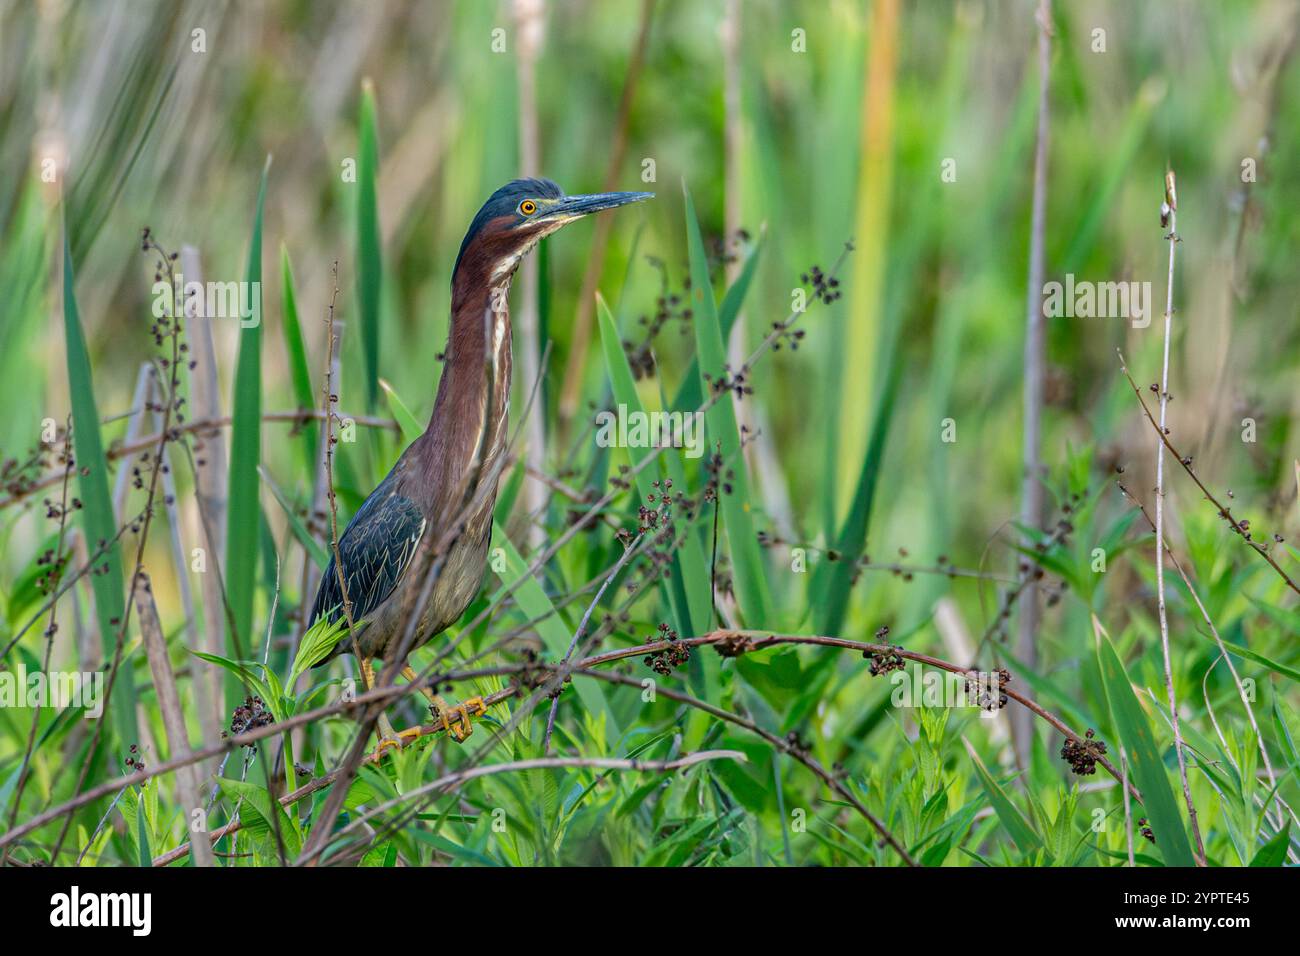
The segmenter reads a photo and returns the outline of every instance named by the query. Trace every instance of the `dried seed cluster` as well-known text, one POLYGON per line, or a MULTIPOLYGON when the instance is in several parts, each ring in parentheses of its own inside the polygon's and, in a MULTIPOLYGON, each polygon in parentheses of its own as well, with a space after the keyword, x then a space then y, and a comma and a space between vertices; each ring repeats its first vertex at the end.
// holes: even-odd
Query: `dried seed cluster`
POLYGON ((801 282, 805 285, 811 284, 813 288, 813 296, 826 304, 830 304, 842 296, 842 291, 838 289, 839 283, 835 277, 823 273, 819 266, 813 264, 807 273, 801 275, 801 282))
POLYGON ((124 762, 125 766, 137 772, 142 772, 146 770, 146 766, 143 761, 137 744, 130 744, 128 756, 124 762))
POLYGON ((658 634, 650 638, 646 643, 657 643, 665 640, 673 643, 668 647, 652 652, 643 659, 645 664, 661 676, 669 676, 675 668, 682 666, 690 660, 690 647, 678 642, 679 634, 666 623, 659 623, 658 634))
MULTIPOLYGON (((266 726, 273 723, 273 717, 270 711, 266 708, 261 698, 257 696, 245 697, 244 702, 233 710, 229 734, 223 732, 222 737, 235 736, 266 726)), ((255 744, 243 744, 251 749, 255 749, 255 744)))
MULTIPOLYGON (((902 648, 896 646, 886 653, 878 654, 872 651, 864 651, 862 655, 864 659, 871 661, 870 672, 873 676, 877 676, 901 669, 905 666, 905 660, 897 653, 902 648)), ((874 635, 875 642, 883 645, 890 632, 889 626, 881 626, 874 635)))
POLYGON ((1067 738, 1060 751, 1061 757, 1069 763, 1073 772, 1079 775, 1095 775, 1097 759, 1108 752, 1105 743, 1095 738, 1095 731, 1090 728, 1086 732, 1085 739, 1081 741, 1075 738, 1067 738))
POLYGON ((965 690, 968 700, 973 700, 976 706, 989 712, 1005 708, 1009 701, 1008 696, 999 690, 1013 679, 1006 668, 1000 668, 992 672, 988 681, 968 675, 965 684, 965 690), (994 694, 995 687, 998 691, 996 698, 994 694))

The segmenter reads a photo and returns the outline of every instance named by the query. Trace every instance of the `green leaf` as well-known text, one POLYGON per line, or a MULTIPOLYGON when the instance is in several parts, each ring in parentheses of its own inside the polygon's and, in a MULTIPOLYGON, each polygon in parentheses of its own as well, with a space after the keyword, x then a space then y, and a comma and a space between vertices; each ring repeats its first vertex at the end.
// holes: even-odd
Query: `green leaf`
POLYGON ((834 634, 840 631, 846 613, 856 571, 857 560, 865 551, 875 493, 878 484, 899 381, 898 363, 890 365, 872 424, 870 436, 851 507, 837 540, 840 561, 822 563, 819 567, 818 629, 821 634, 834 634))
MULTIPOLYGON (((1257 663, 1290 680, 1300 682, 1300 670, 1272 659, 1251 649, 1224 639, 1223 645, 1226 649, 1239 656, 1257 663)), ((1266 613, 1273 609, 1259 602, 1253 602, 1262 611, 1266 613)), ((1207 640, 1213 641, 1213 635, 1198 630, 1197 633, 1207 640)))
POLYGON ((329 555, 325 548, 316 537, 311 534, 303 523, 294 504, 287 499, 283 491, 270 477, 264 468, 259 466, 258 471, 264 481, 281 507, 293 535, 305 549, 319 570, 324 569, 328 563, 329 555))
POLYGON ((378 155, 376 111, 373 86, 368 79, 363 84, 360 107, 357 176, 357 240, 358 300, 365 367, 367 409, 373 411, 378 401, 378 376, 380 345, 381 255, 376 190, 378 155))
POLYGON ((286 687, 292 688, 300 676, 327 656, 348 629, 346 619, 341 617, 332 623, 326 618, 322 617, 307 630, 300 643, 292 665, 286 687))
MULTIPOLYGON (((664 588, 674 608, 681 636, 701 635, 708 627, 711 602, 708 579, 708 569, 698 538, 694 535, 688 535, 674 554, 674 561, 679 567, 687 597, 687 607, 680 607, 671 588, 664 588)), ((603 298, 597 293, 597 313, 605 362, 616 402, 625 407, 628 412, 644 416, 646 413, 612 316, 603 298)), ((658 491, 653 485, 661 474, 660 469, 651 464, 636 474, 637 489, 643 501, 658 491)), ((670 449, 659 453, 661 461, 667 463, 675 488, 685 488, 685 477, 678 450, 670 449)), ((653 448, 627 448, 632 465, 637 465, 654 452, 653 448)))
POLYGON ((404 440, 408 443, 413 441, 425 431, 424 427, 420 426, 417 420, 389 383, 381 378, 379 383, 385 394, 389 408, 399 426, 404 440))
MULTIPOLYGON (((746 623, 753 627, 771 626, 772 619, 770 591, 752 520, 752 497, 731 396, 724 396, 705 413, 710 444, 720 442, 724 470, 734 471, 734 478, 730 479, 731 493, 720 493, 722 515, 732 559, 736 594, 746 623)), ((690 297, 700 368, 701 389, 706 395, 712 388, 702 379, 706 373, 715 379, 723 376, 727 359, 723 336, 719 323, 703 243, 690 192, 683 181, 691 280, 690 297)))
MULTIPOLYGON (((528 566, 502 528, 494 522, 492 534, 492 547, 501 549, 505 566, 498 574, 503 584, 519 582, 512 593, 525 620, 536 621, 534 626, 543 641, 550 658, 557 662, 563 660, 573 635, 537 580, 528 573, 528 566)), ((620 735, 617 723, 599 686, 592 680, 579 680, 574 683, 583 705, 592 717, 604 714, 606 719, 606 739, 612 745, 620 735)), ((492 597, 495 603, 502 591, 492 597)))
MULTIPOLYGON (((228 597, 230 626, 226 647, 228 655, 240 658, 252 644, 256 562, 250 558, 260 552, 260 482, 258 477, 261 449, 261 365, 262 331, 261 264, 263 215, 269 164, 269 157, 261 178, 246 270, 246 280, 257 293, 252 298, 256 315, 241 318, 239 350, 235 376, 229 466, 226 562, 223 569, 228 597)), ((231 680, 226 684, 228 699, 238 694, 238 687, 231 680)))
MULTIPOLYGON (((289 364, 295 400, 299 409, 309 410, 315 407, 316 401, 312 386, 306 351, 297 309, 293 272, 287 248, 282 242, 281 249, 282 292, 282 328, 289 364)), ((319 434, 319 429, 309 422, 303 430, 305 441, 307 474, 310 480, 314 475, 319 434)))
POLYGON ((1300 761, 1300 755, 1288 721, 1289 709, 1274 695, 1271 712, 1277 737, 1287 761, 1294 768, 1300 761))
POLYGON ((991 775, 985 767, 972 745, 963 736, 963 742, 975 767, 981 783, 999 820, 1023 853, 1032 853, 1042 848, 1042 842, 1028 820, 1012 801, 1005 791, 991 775))
POLYGON ((1132 763, 1133 778, 1142 794, 1144 807, 1156 839, 1156 849, 1169 866, 1195 866, 1195 861, 1169 781, 1167 772, 1148 722, 1121 661, 1109 637, 1097 626, 1097 650, 1098 660, 1113 721, 1132 763))
POLYGON ((1285 864, 1289 843, 1289 836, 1291 825, 1291 820, 1287 819, 1284 828, 1259 849, 1250 863, 1249 867, 1279 867, 1285 864))
POLYGON ((239 662, 217 655, 190 649, 190 654, 221 667, 236 677, 239 682, 236 686, 253 692, 269 705, 273 702, 275 696, 269 684, 255 674, 252 668, 263 669, 259 662, 239 662))
MULTIPOLYGON (((220 777, 217 782, 226 796, 240 800, 240 816, 248 823, 251 816, 255 832, 274 835, 271 800, 266 789, 252 783, 220 777)), ((291 860, 301 851, 301 834, 297 824, 277 801, 274 806, 278 817, 278 826, 287 858, 291 860)))
MULTIPOLYGON (((65 226, 63 250, 63 309, 68 377, 70 386, 74 453, 79 468, 78 485, 83 507, 79 510, 88 548, 93 553, 106 543, 111 542, 96 564, 103 572, 89 575, 106 660, 113 660, 124 611, 124 580, 112 502, 109 490, 108 469, 99 428, 99 419, 89 358, 75 295, 75 275, 65 226)), ((136 692, 127 670, 127 679, 116 682, 111 704, 114 726, 122 742, 136 742, 139 738, 136 716, 136 692)))
POLYGON ((152 855, 149 837, 149 827, 146 819, 145 808, 146 800, 142 798, 138 800, 136 807, 136 825, 137 843, 139 858, 139 866, 146 868, 152 867, 152 855))
MULTIPOLYGON (((718 310, 718 318, 724 342, 729 340, 730 334, 753 279, 765 235, 765 232, 749 253, 739 275, 725 294, 718 310)), ((699 373, 699 358, 695 355, 671 406, 676 411, 691 411, 697 409, 704 401, 699 373)))

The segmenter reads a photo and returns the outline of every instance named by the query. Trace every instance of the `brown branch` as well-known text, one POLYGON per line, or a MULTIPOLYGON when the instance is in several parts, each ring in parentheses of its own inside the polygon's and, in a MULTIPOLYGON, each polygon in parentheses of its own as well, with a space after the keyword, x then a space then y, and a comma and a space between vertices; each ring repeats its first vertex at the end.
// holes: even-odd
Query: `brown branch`
MULTIPOLYGON (((46 632, 46 642, 44 668, 48 673, 57 626, 57 601, 62 592, 63 576, 63 566, 67 559, 64 549, 66 540, 70 477, 74 469, 74 453, 70 418, 65 428, 64 448, 62 454, 64 465, 60 499, 58 507, 58 529, 56 543, 48 577, 52 584, 54 593, 48 601, 49 617, 46 632)), ((30 777, 30 763, 35 744, 42 709, 39 700, 34 708, 19 772, 19 777, 13 797, 7 827, 12 828, 17 817, 22 797, 30 777)), ((8 861, 8 848, 0 856, 0 867, 8 861)))
MULTIPOLYGON (((114 657, 109 669, 103 702, 104 712, 108 711, 119 674, 127 631, 130 624, 136 596, 136 580, 143 568, 145 551, 151 529, 166 444, 172 437, 172 420, 179 407, 179 370, 181 366, 180 340, 182 317, 173 311, 170 318, 159 319, 159 326, 165 329, 171 348, 168 362, 169 376, 166 390, 163 394, 161 427, 148 483, 143 517, 124 609, 115 639, 114 657)), ((87 752, 87 758, 79 771, 74 792, 80 791, 94 762, 107 721, 98 721, 87 752)), ((157 242, 146 236, 145 245, 158 255, 167 272, 169 280, 174 286, 174 261, 157 242)), ((50 858, 57 859, 67 835, 72 820, 67 817, 50 858)))
MULTIPOLYGON (((109 780, 58 805, 11 830, 0 835, 0 846, 8 845, 48 823, 102 797, 184 767, 334 715, 357 710, 371 704, 390 703, 419 690, 430 681, 422 680, 376 688, 358 695, 354 700, 327 705, 227 738, 183 758, 175 758, 148 769, 109 780)), ((833 647, 857 652, 881 655, 891 654, 956 674, 970 674, 973 669, 898 647, 834 637, 772 634, 767 632, 720 630, 697 638, 658 641, 609 651, 575 662, 572 672, 581 673, 603 665, 684 645, 692 647, 726 645, 731 651, 747 653, 777 645, 796 644, 833 647)), ((1083 739, 1061 719, 1010 687, 1002 686, 1002 692, 1071 739, 1083 739)), ((531 668, 554 673, 558 665, 529 663, 504 666, 465 674, 451 673, 436 676, 439 683, 489 674, 519 674, 531 668)), ((485 706, 492 707, 521 694, 522 689, 517 683, 484 697, 485 706)), ((338 771, 287 795, 298 798, 330 784, 338 771)), ((421 726, 421 737, 444 733, 441 723, 421 726)), ((1119 771, 1103 756, 1097 760, 1116 780, 1121 780, 1119 771)), ((1141 803, 1141 793, 1130 784, 1129 791, 1141 803)), ((372 763, 378 756, 374 752, 364 759, 372 763)), ((413 741, 403 740, 404 747, 413 741)))
MULTIPOLYGON (((810 770, 838 795, 852 805, 855 810, 866 819, 886 843, 893 848, 908 866, 918 866, 915 860, 881 820, 873 814, 841 780, 825 768, 803 748, 791 740, 777 736, 762 728, 751 720, 670 688, 656 687, 655 693, 695 708, 754 733, 782 752, 787 754, 810 770)), ((642 680, 621 674, 601 672, 586 667, 577 673, 609 682, 642 688, 642 680)))
POLYGON ((1267 562, 1293 591, 1300 595, 1300 587, 1282 568, 1275 560, 1267 547, 1254 540, 1249 532, 1236 520, 1227 506, 1221 503, 1199 478, 1191 466, 1191 459, 1182 455, 1169 438, 1167 427, 1163 429, 1152 415, 1139 389, 1130 373, 1122 353, 1118 351, 1122 370, 1137 398, 1147 419, 1160 437, 1163 444, 1179 462, 1181 466, 1234 532, 1239 536, 1261 557, 1267 562))
MULTIPOLYGON (((1258 724, 1248 696, 1237 670, 1212 618, 1200 598, 1188 574, 1165 538, 1163 542, 1165 551, 1186 587, 1220 651, 1220 658, 1226 663, 1255 735, 1258 747, 1271 785, 1276 785, 1277 777, 1271 762, 1261 729, 1258 724)), ((1117 482, 1120 492, 1134 503, 1154 534, 1157 530, 1156 525, 1141 502, 1121 482, 1117 482)), ((1295 813, 1279 795, 1278 800, 1296 820, 1295 813)), ((1277 820, 1279 829, 1283 823, 1279 812, 1277 820)), ((1213 669, 1213 664, 1206 672, 1206 677, 1213 669)), ((1300 820, 1295 821, 1300 827, 1300 820)))
MULTIPOLYGON (((233 420, 229 415, 192 420, 183 424, 173 425, 166 439, 173 440, 185 434, 199 434, 231 426, 233 420)), ((162 433, 156 433, 132 441, 113 445, 106 450, 105 457, 110 463, 158 445, 164 437, 162 433)), ((295 410, 269 412, 262 414, 262 421, 287 423, 296 425, 325 418, 325 412, 314 409, 299 409, 295 410)), ((0 500, 0 510, 29 499, 37 492, 57 485, 61 477, 56 471, 26 487, 20 492, 14 493, 0 500)), ((360 426, 399 430, 399 425, 395 420, 381 417, 335 413, 360 426)))
MULTIPOLYGON (((135 581, 136 596, 142 641, 154 682, 156 696, 165 734, 172 754, 184 756, 190 753, 188 733, 164 633, 153 596, 151 583, 147 574, 142 570, 135 581)), ((183 810, 183 818, 189 822, 196 811, 203 813, 203 804, 200 799, 201 779, 196 764, 180 769, 177 775, 176 795, 183 810)), ((194 853, 196 866, 212 867, 214 863, 210 845, 201 845, 194 853)))
POLYGON ((332 431, 332 425, 336 415, 337 396, 333 393, 332 377, 336 339, 334 329, 336 300, 339 293, 338 280, 338 263, 335 259, 332 268, 332 292, 325 319, 327 346, 325 381, 323 385, 324 405, 324 456, 325 486, 329 507, 330 529, 330 543, 350 641, 359 665, 364 669, 368 665, 361 654, 356 637, 352 605, 349 595, 339 545, 337 502, 333 478, 333 451, 336 440, 332 431))
MULTIPOLYGON (((345 833, 381 812, 403 801, 431 791, 451 789, 477 777, 534 769, 573 768, 618 769, 665 772, 685 769, 698 763, 716 759, 735 759, 745 763, 747 757, 739 751, 718 750, 697 752, 669 761, 647 761, 613 758, 536 758, 458 770, 387 802, 358 818, 334 835, 345 833)), ((314 780, 279 799, 281 806, 288 806, 330 785, 341 770, 314 780)), ((161 867, 182 859, 190 853, 190 844, 186 843, 153 859, 152 866, 161 867)), ((242 821, 235 820, 211 834, 209 838, 212 843, 243 828, 242 821)))

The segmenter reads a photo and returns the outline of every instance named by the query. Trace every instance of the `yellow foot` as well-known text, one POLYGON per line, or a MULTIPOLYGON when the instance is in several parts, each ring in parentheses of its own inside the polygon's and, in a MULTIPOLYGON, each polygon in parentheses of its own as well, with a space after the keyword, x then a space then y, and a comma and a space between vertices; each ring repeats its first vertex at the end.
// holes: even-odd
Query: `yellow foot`
POLYGON ((380 730, 380 745, 374 749, 374 760, 382 760, 384 754, 391 748, 399 750, 406 746, 408 740, 419 740, 420 734, 420 727, 407 727, 406 730, 396 731, 390 726, 386 731, 380 730))
POLYGON ((472 733, 471 717, 483 715, 487 709, 482 697, 473 697, 453 707, 433 705, 435 719, 449 735, 459 743, 468 738, 472 733))

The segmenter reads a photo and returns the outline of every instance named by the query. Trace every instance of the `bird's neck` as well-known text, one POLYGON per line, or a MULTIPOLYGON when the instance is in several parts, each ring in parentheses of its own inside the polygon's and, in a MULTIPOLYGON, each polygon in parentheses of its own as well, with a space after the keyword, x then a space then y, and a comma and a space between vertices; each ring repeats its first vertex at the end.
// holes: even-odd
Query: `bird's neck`
POLYGON ((508 294, 511 274, 467 279, 458 274, 453 285, 451 320, 445 357, 445 366, 434 409, 446 402, 469 397, 486 398, 489 391, 501 393, 508 399, 511 380, 511 329, 508 294))
POLYGON ((508 308, 509 276, 497 278, 496 286, 490 284, 492 276, 469 277, 458 274, 453 284, 451 319, 444 365, 431 418, 424 437, 429 476, 434 482, 456 484, 477 464, 488 464, 504 446, 512 376, 511 353, 511 327, 508 308))

